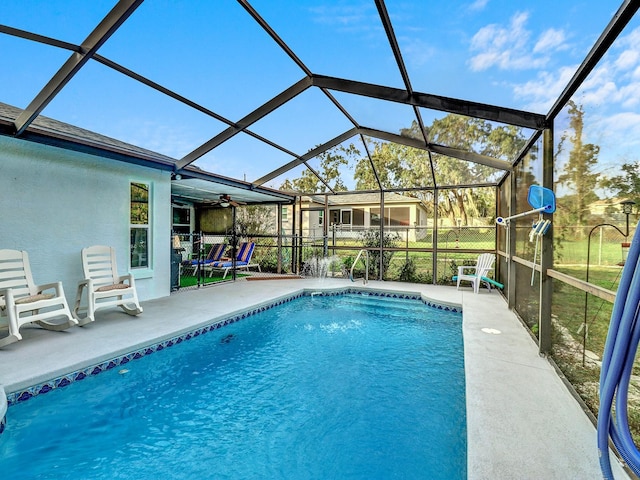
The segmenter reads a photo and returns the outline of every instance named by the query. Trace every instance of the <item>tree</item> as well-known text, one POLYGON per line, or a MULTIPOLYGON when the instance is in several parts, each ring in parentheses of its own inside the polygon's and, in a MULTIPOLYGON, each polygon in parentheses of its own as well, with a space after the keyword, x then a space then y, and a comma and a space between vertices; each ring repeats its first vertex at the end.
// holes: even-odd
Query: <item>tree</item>
MULTIPOLYGON (((425 150, 392 143, 374 143, 372 159, 384 188, 413 188, 427 186, 433 186, 434 178, 438 185, 471 185, 488 181, 497 172, 494 168, 437 154, 432 154, 434 168, 432 173, 429 153, 425 150)), ((489 121, 451 114, 441 119, 437 119, 426 129, 430 142, 498 158, 513 159, 526 143, 520 128, 511 126, 494 127, 489 121)), ((490 211, 493 202, 493 193, 486 189, 452 188, 443 192, 439 202, 440 216, 448 216, 453 223, 456 218, 461 218, 464 224, 468 224, 468 216, 490 211)), ((378 188, 370 168, 368 159, 364 158, 356 165, 355 174, 358 189, 378 188)), ((401 130, 401 135, 413 138, 422 138, 418 124, 414 121, 409 128, 401 130)), ((416 192, 417 197, 427 202, 432 201, 432 192, 416 192)))
MULTIPOLYGON (((489 121, 451 114, 441 119, 436 119, 429 129, 429 137, 431 142, 500 159, 513 160, 525 144, 525 140, 520 128, 512 126, 502 126, 494 127, 489 121)), ((494 202, 493 197, 494 193, 486 189, 452 188, 444 193, 445 201, 440 203, 441 215, 448 216, 452 222, 457 218, 461 218, 464 225, 468 225, 470 215, 478 215, 481 208, 486 211, 494 202)), ((447 157, 436 155, 434 165, 436 180, 439 185, 470 185, 487 182, 497 172, 492 167, 447 157)))
MULTIPOLYGON (((335 191, 344 191, 347 189, 341 177, 341 167, 348 166, 350 157, 354 157, 361 154, 354 145, 350 144, 349 146, 345 147, 341 145, 328 150, 318 155, 320 161, 318 173, 323 180, 335 191)), ((296 191, 302 193, 324 193, 328 191, 327 186, 309 169, 305 169, 300 177, 292 180, 286 179, 280 187, 281 190, 296 191)))
POLYGON ((622 174, 603 179, 601 182, 602 187, 612 192, 614 196, 635 201, 636 203, 640 202, 640 160, 633 162, 625 162, 620 167, 622 174))
POLYGON ((380 231, 376 228, 371 230, 365 230, 360 233, 361 240, 363 248, 367 248, 369 257, 369 275, 373 278, 379 278, 384 279, 389 268, 393 256, 395 252, 389 249, 397 247, 400 237, 398 233, 394 232, 385 232, 381 239, 380 231), (380 269, 380 247, 382 246, 384 250, 382 257, 382 275, 379 275, 380 269))
POLYGON ((568 222, 578 225, 585 225, 589 213, 588 205, 598 199, 594 191, 598 182, 598 175, 591 170, 598 163, 599 146, 583 142, 584 118, 584 110, 571 99, 568 104, 569 128, 562 136, 558 148, 558 157, 563 152, 566 142, 570 142, 572 147, 568 155, 568 159, 563 168, 562 172, 558 177, 558 183, 570 189, 570 193, 564 196, 565 210, 568 222))
POLYGON ((238 238, 250 240, 255 235, 265 235, 274 234, 277 230, 275 223, 275 215, 272 206, 252 205, 236 207, 236 234, 238 238))
POLYGON ((370 154, 371 154, 371 163, 367 157, 359 159, 356 165, 354 173, 354 178, 356 181, 356 190, 366 190, 379 189, 380 187, 375 177, 371 164, 372 161, 381 184, 385 188, 401 187, 403 185, 402 178, 404 174, 403 172, 407 165, 404 161, 406 147, 393 143, 381 142, 369 139, 367 140, 370 154))
MULTIPOLYGON (((341 146, 323 153, 319 172, 327 182, 334 185, 334 190, 345 190, 344 183, 339 178, 341 167, 348 165, 350 160, 355 161, 354 178, 357 190, 376 190, 382 187, 389 190, 407 188, 433 187, 435 183, 453 187, 441 193, 440 217, 449 217, 453 223, 459 217, 467 226, 469 215, 485 215, 492 210, 495 202, 493 190, 480 188, 457 188, 456 185, 471 185, 488 182, 500 172, 494 168, 437 154, 431 154, 426 150, 395 143, 366 139, 371 158, 364 156, 352 145, 346 148, 341 146), (374 174, 372 163, 378 178, 374 174)), ((426 130, 430 142, 501 159, 513 160, 526 141, 519 126, 495 126, 488 121, 454 114, 450 114, 440 119, 436 119, 426 130)), ((308 169, 299 179, 286 180, 281 188, 301 192, 327 192, 325 188, 308 169)), ((401 130, 402 137, 423 138, 418 124, 415 120, 410 127, 401 130)), ((427 204, 433 200, 432 189, 412 193, 427 204)))

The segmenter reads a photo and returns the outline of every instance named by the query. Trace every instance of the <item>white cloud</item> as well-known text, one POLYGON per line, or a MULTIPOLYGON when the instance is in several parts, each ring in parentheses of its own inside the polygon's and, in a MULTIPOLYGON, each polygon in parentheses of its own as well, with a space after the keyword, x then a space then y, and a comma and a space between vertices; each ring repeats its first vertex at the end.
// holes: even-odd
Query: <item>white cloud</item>
POLYGON ((634 42, 640 41, 640 29, 636 29, 626 36, 622 37, 614 44, 610 53, 594 70, 583 84, 578 93, 581 102, 585 105, 598 106, 602 105, 613 111, 623 108, 633 108, 640 105, 640 45, 634 42))
POLYGON ((602 121, 598 127, 602 131, 610 132, 612 136, 609 140, 615 142, 616 139, 627 147, 640 144, 640 113, 630 112, 623 112, 608 116, 602 121))
MULTIPOLYGON (((577 102, 593 111, 600 108, 605 108, 611 112, 618 112, 622 109, 637 108, 640 103, 640 27, 621 37, 616 41, 607 55, 591 73, 574 96, 577 102)), ((534 111, 547 111, 566 86, 576 70, 576 66, 564 66, 554 72, 548 71, 542 71, 537 74, 536 78, 523 84, 513 85, 514 94, 528 103, 528 108, 534 111)), ((545 39, 550 45, 558 42, 561 38, 550 34, 545 39)), ((544 40, 542 35, 538 44, 544 40)))
POLYGON ((611 80, 606 81, 598 84, 596 88, 580 90, 578 94, 579 102, 584 106, 599 106, 606 102, 609 103, 619 100, 619 93, 615 82, 611 80))
POLYGON ((622 101, 622 108, 637 108, 640 104, 640 82, 635 82, 620 88, 620 94, 622 101))
POLYGON ((483 10, 486 6, 488 4, 489 0, 476 0, 468 6, 468 10, 473 11, 479 11, 483 10))
POLYGON ((540 72, 535 79, 522 84, 513 86, 515 96, 525 99, 528 103, 526 108, 536 112, 547 112, 566 86, 576 70, 577 66, 562 67, 562 68, 554 74, 546 71, 540 72))
POLYGON ((436 55, 437 51, 434 47, 429 45, 420 39, 412 38, 402 38, 403 54, 405 60, 415 66, 421 66, 425 64, 436 55))
POLYGON ((530 15, 525 12, 518 12, 511 19, 509 25, 505 27, 497 24, 491 24, 481 28, 472 38, 470 46, 470 52, 477 52, 469 61, 470 66, 473 71, 481 71, 495 66, 503 70, 518 70, 542 68, 547 65, 553 52, 565 48, 566 34, 561 30, 549 29, 542 32, 535 43, 531 41, 532 33, 526 26, 530 15))
POLYGON ((636 49, 637 50, 626 50, 622 52, 616 60, 615 63, 616 68, 620 70, 626 70, 630 68, 638 66, 638 60, 640 56, 640 51, 636 49))
POLYGON ((309 8, 309 10, 314 16, 314 21, 321 24, 336 26, 342 29, 359 31, 360 30, 370 30, 371 21, 371 15, 375 13, 371 4, 362 3, 357 5, 325 5, 309 8))
POLYGON ((560 48, 564 48, 566 39, 565 35, 563 31, 550 28, 541 34, 539 38, 534 47, 533 52, 536 53, 544 52, 550 50, 554 50, 560 48))

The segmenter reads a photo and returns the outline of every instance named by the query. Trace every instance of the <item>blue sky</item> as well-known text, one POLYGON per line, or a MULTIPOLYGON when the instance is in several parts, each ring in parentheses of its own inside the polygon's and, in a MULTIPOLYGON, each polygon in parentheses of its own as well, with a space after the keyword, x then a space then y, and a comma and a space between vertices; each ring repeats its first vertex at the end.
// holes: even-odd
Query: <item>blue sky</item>
MULTIPOLYGON (((414 90, 541 113, 547 112, 619 6, 617 1, 584 0, 520 2, 505 0, 448 1, 390 0, 386 4, 414 90)), ((237 2, 228 0, 168 1, 146 0, 98 53, 212 110, 235 122, 305 76, 237 2)), ((227 127, 224 123, 191 109, 95 62, 89 62, 46 108, 42 114, 180 159, 227 127)), ((258 0, 250 3, 313 73, 402 88, 402 83, 373 1, 305 1, 258 0)), ((589 116, 585 141, 601 144, 603 165, 634 155, 640 140, 640 22, 635 18, 576 97, 589 116)), ((321 92, 311 88, 250 128, 299 155, 352 127, 321 92)), ((0 23, 79 44, 116 2, 112 1, 88 1, 3 0, 0 23)), ((0 101, 24 108, 70 54, 65 51, 0 34, 0 101)), ((196 162, 201 168, 225 175, 254 181, 292 159, 246 135, 238 135, 196 162)), ((338 93, 337 97, 362 125, 396 132, 412 123, 410 107, 338 93)), ((426 124, 444 113, 423 111, 426 124)))

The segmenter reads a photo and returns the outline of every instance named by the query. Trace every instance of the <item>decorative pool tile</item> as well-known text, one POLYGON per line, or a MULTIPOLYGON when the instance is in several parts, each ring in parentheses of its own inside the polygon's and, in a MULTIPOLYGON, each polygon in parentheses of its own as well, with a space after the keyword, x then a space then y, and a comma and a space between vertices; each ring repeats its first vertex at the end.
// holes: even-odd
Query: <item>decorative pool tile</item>
MULTIPOLYGON (((385 297, 400 299, 420 300, 429 307, 452 312, 461 312, 462 310, 460 306, 442 304, 424 299, 421 295, 401 292, 391 292, 345 288, 347 289, 312 291, 306 291, 292 295, 229 317, 150 346, 146 346, 140 349, 86 368, 73 372, 25 389, 7 394, 7 400, 9 406, 26 401, 35 396, 50 392, 55 389, 64 387, 70 384, 126 364, 131 361, 170 347, 249 317, 253 315, 284 304, 304 296, 335 296, 349 294, 355 294, 364 296, 385 297)), ((3 417, 0 421, 0 433, 4 430, 6 421, 3 417)))

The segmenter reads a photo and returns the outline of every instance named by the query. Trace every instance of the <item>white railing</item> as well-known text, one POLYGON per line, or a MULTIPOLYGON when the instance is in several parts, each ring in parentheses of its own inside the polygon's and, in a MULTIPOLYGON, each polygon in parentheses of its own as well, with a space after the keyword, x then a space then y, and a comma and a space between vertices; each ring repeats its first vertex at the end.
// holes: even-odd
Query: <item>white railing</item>
POLYGON ((351 268, 349 277, 353 283, 355 281, 353 275, 354 269, 358 261, 361 257, 364 252, 365 273, 365 277, 363 279, 363 285, 368 283, 369 259, 368 250, 362 248, 358 253, 353 263, 351 268))

